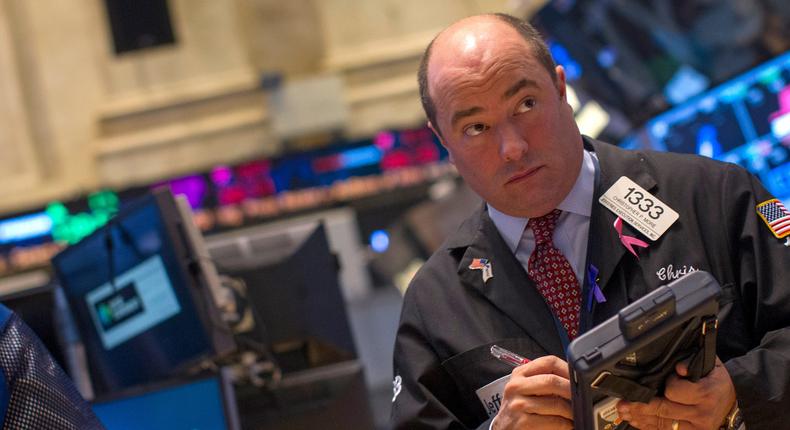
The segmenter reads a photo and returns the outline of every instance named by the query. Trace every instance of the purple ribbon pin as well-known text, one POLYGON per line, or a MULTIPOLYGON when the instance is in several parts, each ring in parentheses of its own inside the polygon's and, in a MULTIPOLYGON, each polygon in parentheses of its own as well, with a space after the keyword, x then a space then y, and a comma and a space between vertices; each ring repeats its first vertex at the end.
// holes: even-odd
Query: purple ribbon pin
POLYGON ((587 302, 587 311, 591 313, 592 307, 593 297, 597 303, 601 303, 606 302, 606 299, 602 292, 598 283, 598 277, 599 271, 595 265, 590 264, 588 268, 588 278, 591 286, 587 302))

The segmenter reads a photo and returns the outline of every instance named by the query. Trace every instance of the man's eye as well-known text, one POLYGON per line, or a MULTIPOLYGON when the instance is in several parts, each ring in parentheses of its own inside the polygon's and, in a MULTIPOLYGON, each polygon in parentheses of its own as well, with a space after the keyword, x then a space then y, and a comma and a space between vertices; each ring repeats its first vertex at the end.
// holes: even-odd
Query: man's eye
POLYGON ((482 133, 488 129, 486 125, 478 123, 469 126, 464 129, 464 134, 471 137, 476 136, 482 133))
POLYGON ((530 110, 534 107, 536 103, 535 99, 531 98, 527 98, 520 103, 517 109, 517 113, 521 113, 526 112, 530 110))

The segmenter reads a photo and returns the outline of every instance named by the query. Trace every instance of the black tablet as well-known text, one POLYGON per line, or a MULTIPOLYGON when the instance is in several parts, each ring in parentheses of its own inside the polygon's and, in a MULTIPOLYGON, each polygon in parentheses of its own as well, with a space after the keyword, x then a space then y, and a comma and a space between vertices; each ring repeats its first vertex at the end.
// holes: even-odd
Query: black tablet
POLYGON ((718 324, 717 317, 720 286, 709 273, 698 270, 657 289, 624 308, 616 315, 577 338, 568 346, 567 357, 572 381, 572 398, 575 428, 581 430, 628 429, 628 424, 619 419, 615 406, 619 399, 648 403, 653 397, 662 395, 666 378, 674 372, 675 363, 690 358, 689 379, 696 380, 710 372, 715 364, 715 340, 718 324))

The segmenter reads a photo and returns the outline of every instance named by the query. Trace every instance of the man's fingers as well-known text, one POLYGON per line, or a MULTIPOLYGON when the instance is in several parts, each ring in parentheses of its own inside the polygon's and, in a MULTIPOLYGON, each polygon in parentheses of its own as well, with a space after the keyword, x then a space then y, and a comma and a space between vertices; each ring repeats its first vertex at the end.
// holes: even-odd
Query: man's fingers
POLYGON ((559 358, 552 356, 541 357, 514 369, 509 380, 504 389, 503 404, 495 421, 495 428, 564 429, 573 429, 573 415, 570 401, 571 397, 571 389, 567 363, 559 358))
POLYGON ((508 397, 521 395, 522 396, 557 396, 569 400, 571 399, 571 390, 570 381, 563 377, 553 374, 540 374, 526 377, 514 374, 504 389, 504 395, 508 397))
MULTIPOLYGON (((674 420, 663 420, 659 422, 655 420, 653 420, 650 422, 628 421, 631 426, 640 430, 674 430, 673 424, 674 420)), ((690 423, 686 421, 678 420, 676 430, 692 430, 696 428, 690 423)))
POLYGON ((546 416, 555 416, 565 418, 569 420, 573 420, 573 414, 570 402, 567 399, 556 396, 531 396, 529 397, 519 397, 510 402, 510 406, 513 410, 524 413, 546 416))
MULTIPOLYGON (((646 404, 625 402, 620 402, 617 407, 621 417, 638 428, 649 430, 671 428, 673 423, 678 419, 676 428, 681 429, 691 428, 698 429, 717 428, 735 400, 734 387, 725 366, 718 359, 716 365, 710 374, 696 382, 686 380, 677 375, 673 375, 668 378, 664 398, 655 398, 646 404)), ((677 372, 683 374, 684 369, 681 365, 677 372)))
POLYGON ((674 402, 689 405, 696 405, 701 404, 707 399, 716 394, 722 384, 727 384, 730 378, 723 364, 717 357, 715 366, 709 374, 696 382, 692 382, 677 375, 672 375, 667 378, 667 383, 665 393, 665 397, 674 402))
POLYGON ((573 430, 573 421, 562 417, 554 416, 526 415, 516 422, 519 423, 511 428, 528 429, 573 430))
POLYGON ((573 422, 572 420, 556 416, 535 416, 535 425, 531 425, 524 428, 535 429, 540 428, 564 430, 573 430, 573 422))
POLYGON ((569 380, 569 371, 567 362, 555 356, 546 356, 540 357, 514 369, 513 374, 518 374, 522 376, 530 376, 542 374, 554 374, 569 380))
POLYGON ((677 419, 692 422, 699 418, 695 407, 676 403, 666 399, 656 397, 647 404, 635 402, 620 402, 617 407, 620 415, 623 419, 630 421, 632 419, 645 424, 656 425, 656 417, 664 421, 677 419))
POLYGON ((686 405, 694 405, 698 404, 706 398, 707 392, 706 387, 700 382, 695 383, 672 374, 667 380, 665 392, 665 397, 673 402, 686 405))
POLYGON ((505 388, 505 395, 542 396, 558 396, 570 400, 571 396, 571 390, 567 363, 554 356, 544 356, 518 367, 513 370, 511 379, 505 388))
POLYGON ((688 376, 688 370, 690 359, 685 359, 687 360, 678 361, 680 362, 676 363, 675 368, 677 375, 684 377, 688 376))

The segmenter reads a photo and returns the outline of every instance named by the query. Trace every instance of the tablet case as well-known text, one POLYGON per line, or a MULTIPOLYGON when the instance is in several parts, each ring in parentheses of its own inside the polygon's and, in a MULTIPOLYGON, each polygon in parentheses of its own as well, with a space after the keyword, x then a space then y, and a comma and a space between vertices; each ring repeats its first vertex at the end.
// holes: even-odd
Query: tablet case
POLYGON ((721 287, 708 272, 697 271, 656 289, 623 309, 616 315, 577 338, 566 349, 571 376, 574 423, 576 430, 597 430, 626 429, 631 427, 617 417, 615 406, 619 399, 648 403, 656 395, 662 395, 666 378, 674 372, 675 363, 690 358, 688 378, 695 381, 711 371, 715 363, 715 338, 718 325, 717 316, 721 287))

